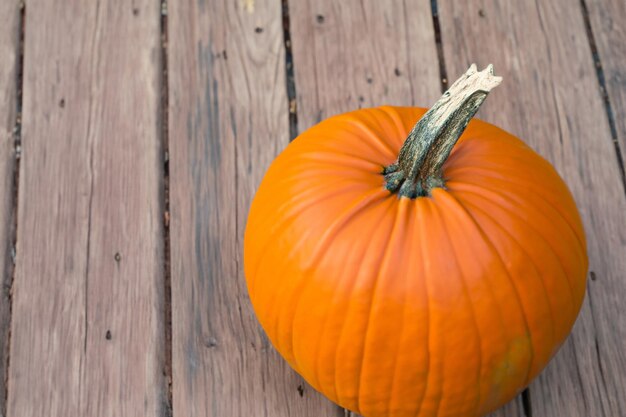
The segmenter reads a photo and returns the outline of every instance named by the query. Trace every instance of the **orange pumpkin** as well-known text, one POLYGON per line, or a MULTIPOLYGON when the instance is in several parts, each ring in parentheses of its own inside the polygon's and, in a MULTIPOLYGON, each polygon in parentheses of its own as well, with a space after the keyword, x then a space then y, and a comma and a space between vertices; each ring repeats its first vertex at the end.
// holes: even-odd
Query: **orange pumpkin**
POLYGON ((489 91, 501 81, 489 68, 478 73, 473 65, 428 112, 420 108, 384 107, 360 110, 329 118, 303 133, 276 158, 265 176, 251 206, 245 236, 245 271, 250 297, 259 320, 276 349, 305 380, 331 400, 366 417, 480 416, 497 408, 517 395, 546 365, 570 332, 584 297, 588 262, 583 228, 572 196, 553 167, 520 140, 491 124, 471 119, 489 91))

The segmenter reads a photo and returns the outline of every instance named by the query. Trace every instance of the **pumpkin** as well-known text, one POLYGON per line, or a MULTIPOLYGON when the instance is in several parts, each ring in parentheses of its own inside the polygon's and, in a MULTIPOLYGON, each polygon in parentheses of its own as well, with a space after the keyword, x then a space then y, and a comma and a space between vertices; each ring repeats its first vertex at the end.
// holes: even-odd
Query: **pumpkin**
POLYGON ((572 195, 553 167, 516 137, 488 123, 471 119, 490 91, 501 82, 491 67, 479 72, 474 65, 429 109, 387 106, 360 110, 328 118, 300 135, 272 162, 251 204, 244 239, 244 265, 250 299, 261 324, 275 348, 308 383, 336 403, 366 417, 481 416, 497 408, 518 394, 548 363, 571 330, 584 298, 588 263, 584 230, 572 195))

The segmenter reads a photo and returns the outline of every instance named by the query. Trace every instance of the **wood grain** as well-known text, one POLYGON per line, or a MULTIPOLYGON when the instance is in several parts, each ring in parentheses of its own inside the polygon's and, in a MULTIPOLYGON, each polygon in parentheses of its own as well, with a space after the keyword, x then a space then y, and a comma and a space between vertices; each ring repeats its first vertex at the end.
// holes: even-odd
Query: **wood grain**
POLYGON ((160 200, 159 79, 159 4, 150 0, 135 0, 133 5, 117 2, 99 2, 32 0, 27 5, 24 75, 23 128, 23 152, 20 171, 16 278, 13 287, 13 310, 8 409, 8 417, 71 416, 161 416, 163 398, 162 355, 162 297, 163 281, 162 216, 160 200))
POLYGON ((622 395, 626 386, 626 323, 623 319, 621 299, 626 292, 626 282, 623 278, 626 270, 626 205, 616 157, 579 5, 566 0, 545 2, 528 0, 505 2, 493 0, 471 0, 466 2, 440 2, 443 44, 449 74, 459 74, 472 62, 476 61, 482 66, 493 61, 497 73, 505 78, 501 87, 491 95, 481 110, 479 116, 518 135, 554 164, 573 192, 585 225, 591 270, 587 297, 572 335, 547 369, 531 386, 531 399, 533 416, 611 416, 626 415, 626 398, 622 395))
POLYGON ((291 33, 297 95, 299 127, 301 131, 331 115, 359 108, 383 105, 415 105, 429 108, 440 96, 440 81, 434 33, 429 0, 422 0, 411 2, 399 0, 384 2, 373 0, 355 1, 304 0, 290 2, 291 33))
POLYGON ((18 29, 20 16, 18 1, 1 1, 0 6, 0 56, 2 60, 0 64, 0 269, 1 273, 0 282, 0 417, 6 409, 6 377, 9 349, 9 343, 11 283, 13 270, 13 265, 11 256, 13 241, 12 225, 13 219, 12 207, 13 203, 12 187, 15 162, 14 155, 14 128, 16 124, 17 108, 17 75, 19 39, 18 29))
MULTIPOLYGON (((487 417, 530 417, 524 414, 523 407, 520 395, 500 409, 495 412, 488 415, 487 417)), ((346 410, 344 417, 361 417, 356 414, 346 410)))
POLYGON ((601 63, 605 79, 607 92, 610 99, 612 114, 615 125, 614 139, 618 141, 623 161, 626 160, 626 37, 626 3, 622 0, 585 0, 588 8, 588 14, 599 59, 601 63))
POLYGON ((170 4, 168 15, 169 36, 168 57, 170 104, 169 109, 171 221, 173 340, 173 401, 175 414, 182 416, 273 416, 277 417, 338 416, 339 410, 306 385, 285 363, 272 348, 257 322, 248 298, 243 271, 242 246, 248 207, 256 188, 269 164, 290 139, 281 7, 280 1, 186 0, 170 4))

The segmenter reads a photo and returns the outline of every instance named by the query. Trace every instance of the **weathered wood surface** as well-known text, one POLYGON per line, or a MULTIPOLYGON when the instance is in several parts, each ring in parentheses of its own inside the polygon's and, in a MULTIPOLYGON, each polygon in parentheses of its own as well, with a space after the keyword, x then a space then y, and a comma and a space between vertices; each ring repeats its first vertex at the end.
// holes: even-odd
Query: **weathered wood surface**
POLYGON ((8 342, 10 323, 10 308, 11 296, 10 292, 13 269, 13 265, 11 256, 13 241, 13 215, 12 211, 13 203, 13 175, 15 163, 14 154, 14 130, 16 123, 18 98, 17 93, 17 78, 19 39, 19 4, 17 0, 0 2, 0 56, 2 60, 0 64, 0 275, 0 417, 6 409, 6 368, 9 357, 8 342))
POLYGON ((297 110, 299 130, 304 130, 326 117, 362 107, 378 106, 382 104, 431 106, 441 95, 435 38, 429 0, 419 0, 410 3, 398 0, 387 2, 372 0, 357 1, 303 0, 290 2, 291 33, 297 101, 297 110))
MULTIPOLYGON (((315 392, 281 360, 260 329, 248 300, 243 273, 242 244, 248 206, 267 166, 290 139, 290 108, 300 132, 328 116, 353 109, 384 104, 430 106, 440 95, 440 73, 430 1, 289 0, 290 42, 285 46, 281 0, 175 0, 162 10, 168 25, 168 85, 162 73, 159 1, 137 0, 132 3, 26 0, 22 149, 17 202, 13 202, 14 136, 19 99, 17 79, 20 13, 18 0, 0 0, 0 271, 0 417, 59 416, 169 416, 166 369, 172 368, 173 416, 353 417, 315 392), (167 319, 164 252, 162 138, 169 141, 170 228, 172 304, 172 359, 166 355, 167 319), (18 206, 15 279, 12 284, 13 204, 18 206), (169 91, 168 120, 164 120, 159 105, 163 89, 169 91), (295 95, 286 76, 293 70, 295 95), (288 48, 293 54, 293 68, 286 61, 288 48), (161 138, 161 124, 170 126, 161 138)), ((437 1, 447 75, 457 77, 475 60, 481 67, 492 61, 505 83, 489 97, 478 116, 518 135, 554 163, 574 193, 585 224, 591 263, 587 297, 572 335, 544 373, 531 385, 525 406, 521 395, 491 417, 567 416, 617 417, 626 413, 626 328, 621 305, 626 293, 626 200, 617 155, 626 157, 625 6, 621 0, 437 1), (615 128, 612 133, 585 24, 587 16, 604 74, 615 128)))
MULTIPOLYGON (((524 414, 521 396, 520 395, 500 409, 491 414, 487 417, 530 417, 524 414)), ((345 417, 359 417, 359 415, 347 411, 345 417)))
POLYGON ((571 188, 584 221, 590 259, 590 277, 587 296, 582 312, 571 336, 543 374, 531 385, 530 394, 533 416, 626 416, 626 324, 621 314, 626 287, 624 276, 626 269, 626 205, 617 160, 593 62, 580 5, 564 0, 537 2, 530 0, 507 2, 491 0, 472 0, 465 2, 440 2, 441 27, 446 61, 450 75, 460 73, 474 60, 483 65, 493 61, 498 73, 506 79, 497 93, 492 94, 478 115, 518 135, 552 162, 571 188))
POLYGON ((601 63, 606 85, 606 91, 610 100, 611 109, 615 130, 613 134, 614 138, 619 144, 622 160, 626 162, 626 2, 622 0, 586 0, 590 24, 595 42, 599 59, 601 63))
POLYGON ((187 0, 170 3, 168 14, 169 34, 169 108, 172 288, 173 330, 173 400, 175 416, 339 416, 340 410, 313 391, 291 370, 271 347, 254 316, 248 297, 243 272, 242 245, 248 207, 255 190, 270 162, 289 141, 289 119, 285 80, 285 56, 280 1, 187 0))
POLYGON ((162 416, 163 390, 162 364, 163 328, 162 292, 163 288, 161 182, 159 127, 159 4, 150 0, 135 0, 133 5, 120 2, 97 2, 32 0, 26 5, 26 21, 22 143, 23 149, 20 171, 16 273, 13 288, 13 307, 8 388, 8 417, 72 416, 162 416))

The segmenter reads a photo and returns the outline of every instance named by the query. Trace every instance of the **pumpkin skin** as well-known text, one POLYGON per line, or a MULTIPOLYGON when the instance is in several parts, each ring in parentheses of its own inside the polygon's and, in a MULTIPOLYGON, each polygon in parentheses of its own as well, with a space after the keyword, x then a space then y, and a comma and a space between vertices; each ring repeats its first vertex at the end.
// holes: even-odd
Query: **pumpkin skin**
POLYGON ((429 197, 405 198, 386 190, 382 169, 394 163, 407 134, 427 109, 384 106, 334 116, 305 131, 276 158, 266 174, 251 205, 244 239, 244 262, 249 294, 258 319, 275 348, 310 385, 338 404, 366 417, 482 416, 512 399, 543 369, 570 332, 584 299, 588 263, 583 227, 572 196, 553 167, 520 140, 497 127, 475 119, 471 121, 442 168, 446 188, 435 188, 429 197))

